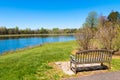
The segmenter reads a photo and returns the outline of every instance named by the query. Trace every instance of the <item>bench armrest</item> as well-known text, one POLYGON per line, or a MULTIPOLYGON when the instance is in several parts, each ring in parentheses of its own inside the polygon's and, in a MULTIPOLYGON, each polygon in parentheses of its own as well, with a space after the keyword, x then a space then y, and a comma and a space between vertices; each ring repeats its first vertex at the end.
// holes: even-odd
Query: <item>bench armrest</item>
POLYGON ((73 62, 75 60, 75 56, 74 55, 70 55, 70 58, 73 62))

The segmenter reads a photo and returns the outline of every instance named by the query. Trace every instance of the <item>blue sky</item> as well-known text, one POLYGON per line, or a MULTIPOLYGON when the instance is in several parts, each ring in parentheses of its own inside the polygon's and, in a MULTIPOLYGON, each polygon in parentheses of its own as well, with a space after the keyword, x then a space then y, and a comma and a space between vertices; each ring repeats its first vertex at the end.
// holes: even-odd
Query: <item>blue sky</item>
POLYGON ((96 11, 100 16, 100 14, 107 15, 113 10, 115 11, 119 11, 120 13, 120 0, 0 0, 0 26, 5 26, 8 28, 12 28, 16 26, 17 26, 21 29, 29 28, 33 29, 37 29, 42 27, 46 28, 51 29, 55 27, 62 28, 80 28, 84 22, 89 12, 94 11, 96 11))

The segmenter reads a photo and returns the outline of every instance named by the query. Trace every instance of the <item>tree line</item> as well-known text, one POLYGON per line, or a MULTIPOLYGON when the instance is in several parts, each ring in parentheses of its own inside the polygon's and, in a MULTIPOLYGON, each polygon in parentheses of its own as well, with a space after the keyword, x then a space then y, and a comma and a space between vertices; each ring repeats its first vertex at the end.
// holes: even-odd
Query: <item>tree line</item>
POLYGON ((33 30, 29 28, 23 29, 18 29, 20 28, 16 26, 15 28, 7 28, 3 26, 1 26, 0 29, 0 35, 13 34, 62 34, 71 33, 75 33, 78 29, 77 28, 71 29, 70 28, 62 29, 56 28, 50 29, 40 28, 42 29, 33 30))

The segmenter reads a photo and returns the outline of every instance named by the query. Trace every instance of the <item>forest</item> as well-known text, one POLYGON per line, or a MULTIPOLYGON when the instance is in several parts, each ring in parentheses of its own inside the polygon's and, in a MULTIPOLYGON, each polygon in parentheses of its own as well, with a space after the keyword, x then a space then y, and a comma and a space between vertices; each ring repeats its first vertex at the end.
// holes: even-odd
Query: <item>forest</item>
POLYGON ((15 28, 7 28, 3 26, 1 26, 0 29, 0 35, 13 34, 63 34, 70 33, 74 33, 78 30, 76 28, 72 29, 67 28, 65 29, 61 29, 57 28, 49 29, 42 28, 34 30, 33 30, 29 28, 23 29, 18 29, 20 28, 16 26, 15 28))

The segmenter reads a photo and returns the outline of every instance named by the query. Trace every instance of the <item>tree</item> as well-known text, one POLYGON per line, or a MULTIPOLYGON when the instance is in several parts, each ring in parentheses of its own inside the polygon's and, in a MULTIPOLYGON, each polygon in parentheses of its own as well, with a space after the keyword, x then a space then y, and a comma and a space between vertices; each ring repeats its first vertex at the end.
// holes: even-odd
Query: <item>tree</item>
POLYGON ((8 34, 15 34, 15 29, 13 28, 9 28, 8 30, 8 34))
POLYGON ((53 27, 52 32, 56 34, 60 33, 59 28, 54 28, 53 27))
POLYGON ((98 20, 98 27, 104 27, 107 20, 106 16, 100 15, 99 19, 98 20))
POLYGON ((65 30, 64 28, 64 33, 71 33, 71 29, 67 28, 65 30))
POLYGON ((47 29, 41 28, 40 31, 41 34, 48 34, 49 32, 47 29))
POLYGON ((25 31, 26 34, 31 34, 32 30, 30 28, 26 28, 25 31))
POLYGON ((77 41, 79 45, 79 50, 86 50, 90 49, 90 42, 93 37, 92 30, 90 27, 86 26, 84 26, 84 27, 80 29, 80 30, 76 35, 77 41))
POLYGON ((2 26, 1 28, 0 26, 0 34, 7 34, 7 30, 6 27, 2 26))
POLYGON ((112 23, 108 21, 109 22, 106 22, 104 27, 101 27, 99 28, 96 36, 97 38, 103 46, 103 48, 110 49, 114 49, 114 47, 113 43, 115 38, 116 32, 116 28, 113 27, 112 23))
POLYGON ((77 29, 75 28, 73 29, 71 29, 71 33, 76 33, 77 31, 77 29))
POLYGON ((19 31, 19 27, 17 25, 15 28, 15 34, 19 34, 20 32, 19 31))
POLYGON ((95 28, 97 26, 98 20, 97 13, 95 12, 90 12, 87 17, 86 20, 85 24, 86 22, 90 27, 91 28, 95 28))
POLYGON ((114 46, 115 50, 119 50, 120 48, 120 27, 117 27, 116 31, 117 35, 116 33, 116 38, 114 40, 114 46))
POLYGON ((119 12, 115 11, 117 12, 112 11, 108 16, 108 20, 112 22, 114 24, 116 24, 119 20, 120 22, 120 16, 119 12))
POLYGON ((87 21, 83 24, 83 28, 79 29, 81 30, 76 34, 78 45, 79 43, 80 49, 81 50, 82 50, 85 49, 83 50, 92 49, 93 48, 91 44, 91 41, 94 37, 96 33, 97 28, 96 28, 98 23, 98 19, 97 14, 96 12, 90 12, 87 17, 86 20, 87 21))

